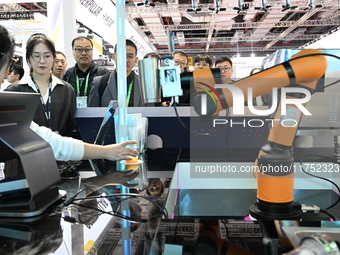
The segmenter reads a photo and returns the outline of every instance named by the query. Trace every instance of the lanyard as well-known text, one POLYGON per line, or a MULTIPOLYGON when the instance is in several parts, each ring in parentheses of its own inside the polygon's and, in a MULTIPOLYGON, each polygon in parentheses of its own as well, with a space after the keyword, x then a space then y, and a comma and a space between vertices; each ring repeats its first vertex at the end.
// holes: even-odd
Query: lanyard
POLYGON ((31 74, 31 78, 35 86, 37 91, 40 95, 40 99, 45 116, 47 123, 47 124, 50 129, 51 111, 51 100, 52 82, 52 77, 50 77, 48 88, 48 98, 46 104, 45 103, 43 96, 41 93, 41 92, 38 85, 37 84, 34 80, 32 75, 31 74))
MULTIPOLYGON (((89 78, 91 71, 92 70, 90 70, 87 75, 85 81, 84 95, 88 94, 87 93, 88 88, 89 78)), ((80 94, 80 89, 79 78, 76 72, 76 84, 77 96, 81 95, 80 94)))
POLYGON ((127 94, 127 99, 126 102, 127 100, 126 104, 128 104, 126 106, 128 107, 132 91, 133 83, 133 79, 130 84, 129 85, 129 86, 127 94))

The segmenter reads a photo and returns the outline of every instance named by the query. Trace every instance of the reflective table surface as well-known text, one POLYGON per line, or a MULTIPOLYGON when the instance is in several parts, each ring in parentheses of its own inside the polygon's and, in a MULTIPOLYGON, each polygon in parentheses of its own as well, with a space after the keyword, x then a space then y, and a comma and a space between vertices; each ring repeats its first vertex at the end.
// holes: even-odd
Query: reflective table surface
MULTIPOLYGON (((137 189, 129 189, 133 196, 127 196, 130 206, 129 224, 125 225, 120 212, 120 205, 122 198, 119 187, 113 187, 110 191, 103 189, 90 199, 85 200, 80 197, 65 205, 65 198, 41 215, 31 218, 0 219, 0 254, 57 254, 61 255, 72 254, 131 254, 135 255, 164 254, 178 255, 183 254, 228 254, 221 251, 234 251, 229 254, 281 254, 292 248, 280 244, 280 239, 272 223, 252 220, 248 217, 249 207, 256 199, 256 183, 251 173, 245 173, 241 176, 227 175, 215 176, 195 175, 190 167, 204 164, 204 162, 193 163, 177 162, 173 171, 157 167, 157 163, 140 173, 137 181, 139 185, 137 189), (129 227, 130 237, 128 242, 130 253, 126 251, 122 233, 125 226, 129 227), (150 183, 154 183, 148 194, 145 189, 150 183), (154 196, 150 192, 159 194, 154 196), (270 242, 263 242, 269 238, 270 242), (116 195, 111 197, 106 194, 116 195)), ((337 201, 338 197, 331 184, 305 176, 300 172, 295 180, 295 199, 301 203, 314 204, 324 208, 337 201)), ((321 230, 321 222, 329 222, 329 216, 322 213, 318 213, 299 222, 305 226, 312 225, 314 229, 321 230)), ((223 162, 231 167, 251 166, 252 162, 223 162)), ((330 212, 340 220, 340 209, 338 203, 330 212)), ((93 172, 81 172, 82 177, 92 176, 93 172)), ((67 190, 70 194, 74 194, 75 190, 67 190)), ((153 158, 154 163, 158 162, 157 156, 153 158)), ((334 231, 340 231, 339 227, 335 226, 334 231)))

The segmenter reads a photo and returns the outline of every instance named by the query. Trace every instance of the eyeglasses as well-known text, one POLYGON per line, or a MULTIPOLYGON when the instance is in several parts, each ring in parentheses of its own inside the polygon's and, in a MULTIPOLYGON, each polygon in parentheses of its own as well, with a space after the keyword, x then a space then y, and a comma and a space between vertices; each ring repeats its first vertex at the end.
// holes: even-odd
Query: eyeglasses
POLYGON ((45 62, 46 61, 47 61, 51 59, 52 58, 53 58, 52 54, 50 53, 44 55, 36 54, 32 54, 31 56, 34 61, 38 63, 39 61, 40 63, 41 58, 43 58, 45 62))
POLYGON ((183 62, 177 61, 176 60, 174 61, 176 65, 185 66, 188 64, 183 62))
POLYGON ((66 63, 65 60, 55 59, 54 62, 56 64, 60 63, 59 62, 63 65, 67 64, 66 63))
POLYGON ((12 73, 14 71, 15 67, 19 62, 19 59, 12 58, 9 68, 9 73, 12 73))
POLYGON ((197 67, 201 66, 204 67, 209 67, 210 66, 209 63, 206 63, 196 62, 195 65, 197 67))
POLYGON ((87 55, 91 50, 92 52, 92 48, 74 48, 74 52, 75 51, 77 52, 75 53, 82 54, 82 52, 85 52, 87 55))
POLYGON ((219 68, 221 72, 224 71, 222 72, 227 72, 233 69, 230 67, 216 67, 219 68))

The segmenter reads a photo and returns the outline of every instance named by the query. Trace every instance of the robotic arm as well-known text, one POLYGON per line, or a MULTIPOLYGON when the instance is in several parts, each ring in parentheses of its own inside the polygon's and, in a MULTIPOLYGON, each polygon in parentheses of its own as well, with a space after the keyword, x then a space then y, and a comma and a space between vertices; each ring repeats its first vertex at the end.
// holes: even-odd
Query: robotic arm
MULTIPOLYGON (((261 72, 219 89, 215 89, 215 82, 208 69, 198 70, 193 70, 194 86, 198 95, 195 104, 195 109, 199 114, 215 115, 223 109, 233 106, 234 108, 241 107, 243 108, 244 102, 248 97, 249 92, 253 92, 249 98, 253 98, 271 92, 273 88, 287 88, 282 97, 281 104, 283 103, 283 107, 278 108, 267 142, 261 149, 255 164, 258 170, 255 173, 258 187, 257 192, 257 202, 250 207, 251 215, 256 218, 261 219, 279 220, 288 219, 301 219, 301 207, 296 203, 294 203, 294 171, 293 166, 294 162, 291 154, 291 150, 302 115, 302 111, 306 102, 308 101, 310 94, 315 88, 318 80, 324 75, 327 65, 327 59, 317 50, 308 49, 301 51, 288 61, 261 72), (284 120, 294 121, 295 125, 284 125, 284 120), (304 91, 309 93, 300 93, 304 91)), ((252 101, 248 99, 249 104, 252 101)))

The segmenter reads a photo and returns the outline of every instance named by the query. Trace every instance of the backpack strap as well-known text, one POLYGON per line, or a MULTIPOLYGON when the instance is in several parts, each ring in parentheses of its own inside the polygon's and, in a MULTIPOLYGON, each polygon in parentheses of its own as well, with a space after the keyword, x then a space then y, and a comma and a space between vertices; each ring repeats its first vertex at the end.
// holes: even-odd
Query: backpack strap
POLYGON ((97 71, 97 76, 101 76, 105 74, 106 74, 106 68, 103 66, 98 66, 97 71))
POLYGON ((73 72, 74 68, 74 66, 69 68, 66 70, 66 72, 64 76, 64 80, 68 82, 70 82, 70 78, 73 72))
POLYGON ((107 73, 103 75, 100 80, 99 87, 99 99, 101 102, 101 98, 103 94, 106 87, 107 87, 107 84, 110 74, 111 73, 107 73))

